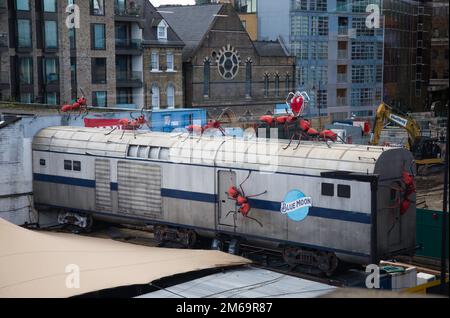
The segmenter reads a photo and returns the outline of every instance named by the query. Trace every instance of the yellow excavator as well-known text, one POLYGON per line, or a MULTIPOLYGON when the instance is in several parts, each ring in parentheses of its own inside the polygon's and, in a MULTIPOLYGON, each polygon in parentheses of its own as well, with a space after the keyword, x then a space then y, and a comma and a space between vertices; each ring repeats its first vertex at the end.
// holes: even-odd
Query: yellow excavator
POLYGON ((394 113, 393 108, 383 103, 377 109, 373 133, 372 145, 378 145, 379 143, 380 135, 382 130, 388 122, 393 123, 406 130, 409 136, 408 143, 406 146, 413 154, 416 160, 416 165, 428 165, 443 164, 444 162, 442 150, 438 143, 438 139, 422 136, 420 127, 414 119, 410 115, 405 116, 394 113))

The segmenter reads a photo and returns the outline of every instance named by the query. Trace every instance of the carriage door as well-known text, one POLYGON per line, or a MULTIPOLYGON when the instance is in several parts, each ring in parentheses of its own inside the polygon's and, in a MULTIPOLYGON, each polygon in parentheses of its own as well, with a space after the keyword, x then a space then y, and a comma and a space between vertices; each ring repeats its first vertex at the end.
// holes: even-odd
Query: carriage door
POLYGON ((235 201, 229 199, 227 192, 230 186, 235 185, 236 187, 236 173, 231 171, 218 171, 218 178, 219 179, 218 186, 219 196, 219 201, 218 218, 217 216, 218 223, 218 227, 223 229, 230 230, 230 227, 236 228, 235 227, 234 213, 228 213, 231 211, 236 211, 236 206, 235 201))
POLYGON ((95 188, 95 202, 97 211, 101 211, 112 212, 111 196, 110 161, 101 159, 95 159, 95 181, 96 179, 95 188))

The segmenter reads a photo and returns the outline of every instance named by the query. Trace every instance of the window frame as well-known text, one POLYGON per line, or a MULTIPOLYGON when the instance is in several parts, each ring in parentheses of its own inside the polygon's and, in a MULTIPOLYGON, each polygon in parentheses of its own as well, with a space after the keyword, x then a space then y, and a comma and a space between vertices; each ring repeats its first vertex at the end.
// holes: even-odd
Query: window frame
POLYGON ((72 160, 64 160, 64 170, 67 171, 73 171, 72 166, 72 160), (70 169, 69 167, 70 164, 70 169))
POLYGON ((331 183, 323 182, 321 184, 321 195, 324 196, 334 197, 335 193, 335 184, 331 183), (331 192, 330 189, 330 185, 331 187, 331 192))
POLYGON ((346 198, 350 199, 351 197, 351 186, 349 185, 342 184, 338 184, 337 189, 337 196, 341 198, 346 198), (348 195, 347 193, 344 189, 348 189, 348 195))

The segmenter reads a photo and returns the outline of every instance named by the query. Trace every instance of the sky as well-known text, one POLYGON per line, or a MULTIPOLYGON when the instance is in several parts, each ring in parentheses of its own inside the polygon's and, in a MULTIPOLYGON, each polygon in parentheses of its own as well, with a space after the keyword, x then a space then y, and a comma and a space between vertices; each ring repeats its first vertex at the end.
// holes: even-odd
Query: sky
POLYGON ((190 5, 195 4, 195 0, 150 0, 152 4, 156 7, 161 5, 174 4, 190 5))

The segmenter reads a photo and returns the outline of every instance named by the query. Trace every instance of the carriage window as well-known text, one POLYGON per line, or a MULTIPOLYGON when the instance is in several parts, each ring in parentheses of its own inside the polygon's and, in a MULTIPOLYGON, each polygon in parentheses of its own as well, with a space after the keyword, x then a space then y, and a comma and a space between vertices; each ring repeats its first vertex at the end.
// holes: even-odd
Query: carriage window
POLYGON ((76 171, 81 171, 81 162, 79 161, 73 161, 73 170, 76 171))
POLYGON ((159 155, 159 159, 164 160, 168 160, 169 158, 169 148, 161 148, 159 155))
POLYGON ((142 158, 147 158, 147 155, 149 147, 145 146, 139 146, 138 153, 137 152, 137 157, 142 158))
POLYGON ((159 157, 160 147, 150 147, 149 158, 152 159, 159 159, 159 157))
POLYGON ((68 160, 64 160, 64 170, 72 170, 72 161, 68 160))
POLYGON ((351 189, 349 185, 338 185, 338 197, 349 198, 351 197, 351 189))
POLYGON ((334 184, 326 183, 322 183, 322 191, 321 189, 322 195, 327 196, 334 196, 334 184))
POLYGON ((131 157, 137 157, 138 148, 139 146, 134 145, 130 145, 128 151, 128 156, 131 157))
POLYGON ((46 164, 46 160, 44 159, 40 159, 40 164, 41 166, 45 166, 46 164))

